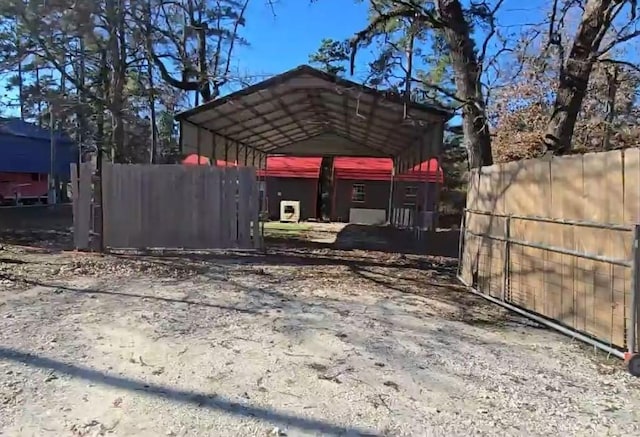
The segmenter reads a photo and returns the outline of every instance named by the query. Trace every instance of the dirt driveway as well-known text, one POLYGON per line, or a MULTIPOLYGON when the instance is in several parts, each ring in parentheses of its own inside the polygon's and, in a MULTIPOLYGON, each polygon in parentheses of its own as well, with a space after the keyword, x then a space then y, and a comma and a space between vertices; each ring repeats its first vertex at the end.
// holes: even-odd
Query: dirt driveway
POLYGON ((305 247, 272 250, 268 255, 235 254, 176 256, 103 256, 44 251, 7 245, 0 252, 0 434, 10 436, 119 436, 416 435, 638 435, 640 431, 640 381, 627 375, 618 361, 604 359, 575 342, 517 318, 465 292, 453 281, 454 260, 305 247))

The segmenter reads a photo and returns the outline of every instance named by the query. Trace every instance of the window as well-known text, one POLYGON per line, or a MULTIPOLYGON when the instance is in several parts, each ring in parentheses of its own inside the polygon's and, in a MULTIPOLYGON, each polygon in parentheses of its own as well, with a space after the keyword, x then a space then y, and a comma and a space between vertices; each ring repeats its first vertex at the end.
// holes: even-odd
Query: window
POLYGON ((405 186, 404 206, 414 208, 416 204, 417 191, 417 187, 415 186, 410 186, 405 186))
POLYGON ((364 202, 365 200, 365 188, 364 184, 354 184, 352 188, 352 199, 351 197, 352 202, 364 202))

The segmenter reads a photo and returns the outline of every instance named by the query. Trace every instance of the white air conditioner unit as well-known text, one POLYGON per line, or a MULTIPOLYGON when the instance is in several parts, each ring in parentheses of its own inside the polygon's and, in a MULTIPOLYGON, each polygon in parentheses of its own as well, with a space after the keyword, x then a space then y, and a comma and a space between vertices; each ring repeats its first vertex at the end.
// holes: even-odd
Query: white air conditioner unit
POLYGON ((300 221, 300 201, 280 201, 280 222, 291 222, 296 223, 300 221))

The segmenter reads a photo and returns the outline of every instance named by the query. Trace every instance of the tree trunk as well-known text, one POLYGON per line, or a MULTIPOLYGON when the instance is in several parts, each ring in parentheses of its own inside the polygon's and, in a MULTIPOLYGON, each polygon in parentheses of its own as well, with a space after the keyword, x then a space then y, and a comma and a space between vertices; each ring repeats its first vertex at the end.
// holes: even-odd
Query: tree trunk
POLYGON ((112 120, 112 153, 111 155, 112 163, 123 158, 125 133, 124 126, 123 112, 125 100, 124 97, 124 90, 126 79, 126 53, 124 29, 125 12, 124 9, 124 0, 109 0, 107 4, 107 19, 109 24, 110 32, 108 45, 109 47, 109 54, 111 62, 110 97, 108 105, 112 120))
POLYGON ((559 83, 553 110, 543 141, 546 150, 558 155, 564 154, 570 151, 572 139, 577 118, 582 106, 589 80, 600 44, 611 23, 614 8, 619 2, 611 0, 588 0, 586 5, 570 52, 566 61, 561 68, 559 83))
MULTIPOLYGON (((15 36, 16 34, 16 48, 18 55, 18 88, 19 96, 20 114, 20 118, 23 122, 25 118, 24 91, 24 81, 22 65, 22 55, 21 38, 19 34, 18 24, 18 19, 16 16, 15 36)), ((40 116, 40 113, 37 115, 40 116)))
POLYGON ((450 49, 450 54, 458 98, 463 101, 463 125, 464 141, 468 152, 469 164, 472 169, 493 164, 490 133, 487 118, 485 105, 480 82, 481 68, 478 63, 476 52, 469 25, 465 17, 459 0, 436 0, 436 7, 440 17, 444 24, 442 31, 445 39, 450 49))
POLYGON ((607 87, 607 98, 606 105, 607 105, 605 121, 603 143, 603 150, 609 150, 611 147, 611 138, 612 128, 615 121, 616 115, 615 109, 618 85, 618 80, 619 70, 617 65, 614 65, 606 69, 607 87))
POLYGON ((84 35, 80 35, 78 43, 79 47, 78 81, 81 87, 76 87, 78 95, 78 103, 76 115, 78 122, 78 126, 77 139, 79 151, 79 157, 81 158, 86 139, 90 138, 87 116, 87 102, 85 93, 86 79, 86 49, 84 35))

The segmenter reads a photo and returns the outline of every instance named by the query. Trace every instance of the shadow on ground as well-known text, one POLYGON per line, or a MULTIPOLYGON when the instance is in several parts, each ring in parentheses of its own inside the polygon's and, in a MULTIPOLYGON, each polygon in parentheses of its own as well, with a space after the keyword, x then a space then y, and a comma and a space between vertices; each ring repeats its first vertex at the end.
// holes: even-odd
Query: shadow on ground
POLYGON ((334 242, 310 242, 307 234, 303 233, 297 236, 293 234, 289 235, 272 235, 265 237, 266 242, 268 247, 294 246, 313 247, 319 249, 354 250, 375 251, 379 252, 448 257, 449 258, 457 258, 458 253, 459 231, 451 229, 420 233, 407 229, 401 229, 391 226, 383 226, 348 224, 336 234, 334 242))
POLYGON ((52 371, 95 383, 146 395, 157 397, 237 416, 254 418, 276 424, 289 426, 308 431, 313 431, 333 435, 353 434, 361 436, 372 436, 377 435, 362 429, 341 427, 321 420, 296 416, 288 413, 250 405, 237 403, 214 393, 208 393, 182 390, 115 375, 78 365, 71 364, 10 348, 0 347, 0 359, 24 364, 33 367, 52 371))

